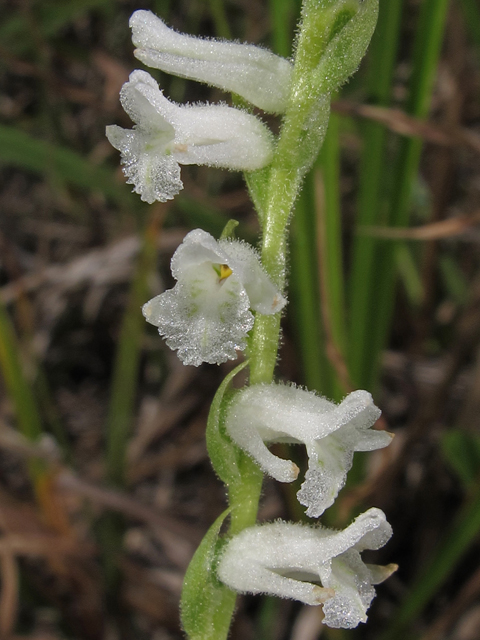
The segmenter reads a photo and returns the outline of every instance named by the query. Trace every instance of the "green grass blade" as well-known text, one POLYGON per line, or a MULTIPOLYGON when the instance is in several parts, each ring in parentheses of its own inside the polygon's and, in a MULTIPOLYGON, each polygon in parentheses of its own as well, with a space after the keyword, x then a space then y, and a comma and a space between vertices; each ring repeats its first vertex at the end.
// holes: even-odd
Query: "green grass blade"
MULTIPOLYGON (((328 336, 332 346, 343 361, 347 346, 345 315, 344 281, 340 195, 340 164, 339 117, 335 114, 331 114, 328 129, 320 155, 319 169, 316 173, 317 199, 317 225, 319 226, 318 259, 323 292, 323 315, 324 331, 328 336), (319 195, 318 190, 320 186, 323 193, 319 195), (318 201, 321 195, 323 202, 318 201)), ((332 393, 331 397, 336 400, 341 400, 347 391, 345 383, 340 378, 333 366, 329 365, 332 393)))
POLYGON ((398 612, 392 617, 393 623, 381 640, 392 640, 405 637, 405 629, 422 610, 450 574, 458 561, 464 554, 480 532, 480 492, 477 485, 476 492, 464 506, 443 542, 436 551, 409 591, 407 597, 402 604, 398 612))
POLYGON ((337 116, 331 115, 327 133, 319 160, 305 182, 305 186, 297 204, 292 223, 291 246, 291 276, 290 289, 292 297, 292 309, 304 374, 305 382, 309 388, 315 389, 333 399, 341 399, 345 393, 345 389, 326 355, 326 328, 323 320, 328 317, 329 339, 339 354, 343 355, 346 347, 343 264, 339 188, 339 120, 337 116), (320 300, 321 287, 324 292, 324 300, 320 300), (319 278, 323 278, 321 286, 319 278))
MULTIPOLYGON (((395 296, 396 269, 394 256, 390 243, 378 241, 377 250, 370 262, 369 280, 371 284, 366 294, 368 303, 367 318, 363 317, 361 321, 363 336, 360 336, 360 328, 355 325, 357 319, 353 311, 351 316, 352 340, 356 350, 352 356, 352 373, 356 385, 369 389, 374 388, 378 375, 380 354, 387 341, 395 296), (359 356, 358 351, 363 349, 363 353, 359 356)), ((406 109, 410 114, 420 118, 427 117, 444 30, 449 0, 426 0, 422 5, 417 31, 413 59, 413 67, 409 98, 406 109)), ((412 186, 417 174, 422 147, 421 140, 410 138, 401 140, 393 172, 386 221, 395 226, 407 226, 409 220, 412 186)))
POLYGON ((155 266, 157 253, 157 236, 159 225, 159 218, 154 213, 152 219, 145 231, 143 244, 131 286, 127 307, 122 322, 115 362, 107 421, 107 477, 112 484, 123 488, 125 481, 125 458, 127 442, 133 419, 139 362, 143 336, 146 324, 141 312, 141 307, 149 298, 148 279, 155 266))
POLYGON ((461 0, 460 3, 462 6, 466 26, 470 33, 470 37, 477 47, 480 48, 480 9, 477 0, 461 0))
POLYGON ((153 12, 164 20, 168 21, 169 19, 171 8, 172 0, 154 0, 152 8, 153 12))
MULTIPOLYGON (((375 281, 375 256, 376 240, 363 234, 359 234, 354 237, 351 270, 349 281, 349 353, 350 372, 356 386, 366 388, 365 372, 370 356, 369 339, 371 335, 370 312, 375 281)), ((400 29, 403 0, 381 0, 379 11, 379 18, 369 53, 369 74, 367 82, 367 90, 371 101, 375 104, 385 106, 389 104, 400 29)), ((382 125, 367 121, 364 125, 364 147, 361 159, 357 225, 373 225, 380 219, 380 204, 381 188, 384 181, 386 131, 382 125)))
MULTIPOLYGON (((0 368, 10 397, 13 402, 18 428, 24 437, 33 442, 37 441, 43 435, 43 428, 39 410, 29 382, 24 373, 20 349, 16 335, 10 319, 2 302, 0 302, 0 368)), ((29 467, 32 481, 36 484, 45 466, 40 460, 35 459, 30 462, 29 467)))
MULTIPOLYGON (((415 45, 413 71, 407 112, 419 118, 425 118, 428 114, 431 96, 446 20, 449 0, 426 0, 422 6, 415 45)), ((371 344, 371 360, 369 366, 364 368, 365 372, 364 377, 367 388, 372 388, 375 384, 378 374, 379 356, 386 343, 392 315, 395 295, 396 272, 394 259, 389 243, 380 243, 377 261, 377 290, 371 306, 371 323, 375 318, 375 330, 371 344)), ((393 173, 392 190, 389 203, 388 222, 393 226, 407 226, 409 220, 412 188, 417 175, 422 147, 422 141, 415 138, 403 138, 401 142, 393 173)))
POLYGON ((272 27, 272 36, 271 38, 272 48, 275 53, 284 57, 288 57, 292 55, 293 26, 293 18, 297 19, 299 13, 300 7, 299 3, 292 3, 291 0, 269 0, 269 7, 270 19, 272 27))
MULTIPOLYGON (((38 442, 44 432, 40 409, 34 390, 36 386, 28 378, 24 370, 20 345, 12 323, 2 302, 0 300, 0 371, 3 376, 8 393, 13 403, 18 429, 24 437, 34 443, 38 442)), ((27 467, 38 507, 46 524, 54 530, 65 535, 71 533, 68 515, 62 502, 58 500, 54 485, 52 481, 55 472, 45 460, 39 457, 32 457, 27 462, 27 467)))
POLYGON ((230 28, 226 14, 224 0, 209 0, 210 10, 215 26, 215 35, 218 37, 230 40, 232 36, 230 28))
POLYGON ((38 406, 44 419, 46 428, 53 436, 61 449, 64 461, 68 464, 72 464, 73 460, 73 454, 66 429, 65 429, 54 401, 47 377, 42 367, 37 364, 36 378, 33 385, 33 391, 38 402, 38 406))
POLYGON ((98 191, 115 202, 123 208, 130 207, 138 210, 138 202, 130 192, 129 188, 118 183, 115 179, 112 172, 104 167, 94 165, 77 153, 67 148, 52 144, 43 140, 32 137, 27 133, 14 127, 0 125, 0 164, 18 167, 43 175, 58 175, 60 179, 76 187, 90 191, 98 191))
POLYGON ((325 353, 323 332, 320 313, 319 296, 318 264, 316 250, 317 229, 316 225, 315 208, 314 176, 312 171, 307 177, 301 194, 297 202, 291 226, 290 243, 290 310, 295 326, 296 339, 300 354, 305 383, 311 389, 315 389, 327 395, 331 392, 327 367, 328 363, 325 353))
POLYGON ((459 305, 465 305, 469 299, 471 291, 469 283, 457 260, 453 256, 446 254, 439 257, 439 268, 444 290, 449 298, 459 305))
POLYGON ((475 487, 475 483, 480 476, 480 436, 475 433, 453 428, 447 431, 442 435, 440 443, 442 455, 449 465, 459 477, 467 491, 475 487))
POLYGON ((410 302, 412 306, 419 308, 424 298, 424 288, 420 273, 419 267, 415 260, 413 253, 406 243, 402 242, 395 246, 395 242, 392 247, 395 256, 396 267, 401 281, 404 287, 410 302))

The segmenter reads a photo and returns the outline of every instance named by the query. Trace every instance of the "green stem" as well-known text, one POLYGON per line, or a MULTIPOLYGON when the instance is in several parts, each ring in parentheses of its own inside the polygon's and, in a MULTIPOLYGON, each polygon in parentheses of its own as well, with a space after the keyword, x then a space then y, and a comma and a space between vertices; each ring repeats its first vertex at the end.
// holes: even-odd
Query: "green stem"
POLYGON ((241 467, 242 483, 229 487, 229 503, 232 508, 230 526, 230 534, 234 535, 247 527, 254 525, 256 521, 263 477, 263 473, 259 468, 249 457, 242 453, 239 466, 241 467))
MULTIPOLYGON (((263 201, 263 233, 261 254, 263 266, 274 282, 283 290, 285 285, 286 261, 287 252, 286 233, 288 222, 304 177, 317 155, 326 131, 330 109, 330 94, 320 94, 307 84, 326 46, 331 17, 329 12, 315 11, 310 8, 310 2, 306 2, 297 47, 289 103, 278 141, 276 152, 272 163, 266 188, 266 196, 263 201)), ((272 382, 279 342, 280 314, 274 316, 257 315, 250 343, 250 384, 272 382)))
MULTIPOLYGON (((376 0, 325 0, 304 0, 290 91, 290 98, 271 165, 263 170, 246 175, 246 180, 262 226, 261 258, 264 269, 281 291, 285 289, 287 252, 287 229, 290 217, 305 176, 317 157, 326 132, 330 110, 331 92, 352 73, 363 55, 373 30, 376 18, 376 0), (345 27, 346 37, 343 47, 339 35, 345 27)), ((228 397, 235 391, 227 389, 230 380, 223 382, 212 405, 207 432, 207 442, 214 467, 228 486, 230 510, 230 536, 256 523, 263 474, 255 463, 224 436, 222 412, 228 405, 228 397), (225 447, 230 464, 221 455, 225 447)), ((272 383, 277 356, 280 334, 280 313, 270 316, 257 313, 248 346, 250 378, 250 385, 272 383)), ((227 637, 232 611, 231 602, 226 598, 224 607, 219 601, 218 590, 209 597, 207 588, 199 577, 198 586, 206 590, 200 608, 211 623, 200 629, 194 625, 194 633, 188 630, 191 640, 222 640, 227 637)), ((212 543, 203 554, 196 554, 195 562, 202 566, 208 576, 215 575, 215 553, 210 551, 219 532, 220 525, 211 533, 212 543)), ((195 597, 186 595, 182 600, 185 613, 182 619, 187 620, 195 607, 195 597)), ((190 580, 187 591, 196 592, 190 580)))

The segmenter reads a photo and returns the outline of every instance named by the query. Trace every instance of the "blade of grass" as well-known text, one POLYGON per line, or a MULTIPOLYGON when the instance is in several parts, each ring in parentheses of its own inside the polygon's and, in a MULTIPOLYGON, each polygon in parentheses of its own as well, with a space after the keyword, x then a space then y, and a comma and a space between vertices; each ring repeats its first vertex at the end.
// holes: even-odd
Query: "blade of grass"
MULTIPOLYGON (((45 371, 35 356, 33 347, 34 335, 34 318, 35 314, 33 305, 26 291, 20 286, 18 294, 14 301, 14 308, 12 312, 15 318, 18 336, 17 340, 28 352, 30 367, 35 369, 32 376, 32 393, 38 404, 39 413, 43 417, 45 431, 51 431, 62 451, 62 457, 64 461, 70 464, 73 460, 67 434, 61 421, 54 403, 45 371)), ((11 247, 0 238, 0 250, 3 254, 5 263, 9 264, 9 274, 15 279, 20 276, 21 270, 15 258, 10 258, 11 247)))
POLYGON ((321 302, 323 324, 329 352, 329 372, 331 392, 331 398, 338 401, 343 398, 350 385, 348 381, 349 377, 344 358, 347 346, 345 317, 344 281, 340 200, 340 164, 339 117, 335 114, 331 114, 328 129, 320 155, 318 167, 315 171, 315 195, 317 216, 318 238, 317 246, 319 275, 321 290, 321 302))
POLYGON ((215 28, 215 32, 216 36, 222 38, 231 40, 232 38, 230 27, 227 18, 225 8, 224 0, 209 0, 210 7, 210 11, 214 22, 215 28))
POLYGON ((447 254, 440 257, 439 262, 440 274, 442 278, 443 285, 448 297, 452 299, 457 305, 465 305, 469 299, 470 287, 464 273, 461 269, 457 260, 452 256, 447 254))
POLYGON ((57 175, 71 185, 90 191, 98 191, 115 202, 122 209, 130 208, 137 211, 139 207, 137 200, 130 192, 129 187, 120 184, 116 181, 112 172, 104 167, 94 165, 77 153, 67 148, 55 145, 40 139, 35 138, 18 128, 0 125, 0 164, 10 165, 35 172, 42 175, 57 175))
MULTIPOLYGON (((421 8, 414 50, 412 75, 409 99, 406 110, 410 114, 419 118, 425 118, 428 114, 433 85, 448 11, 449 0, 425 0, 421 8)), ((376 263, 375 294, 371 301, 369 323, 375 330, 369 337, 370 356, 362 361, 362 375, 366 388, 374 388, 378 375, 380 354, 386 343, 392 315, 395 296, 396 273, 394 256, 388 243, 379 243, 376 263)), ((388 221, 392 226, 407 226, 409 220, 412 188, 417 175, 422 147, 422 141, 415 138, 402 138, 394 167, 391 191, 387 215, 388 221)))
POLYGON ((43 416, 45 420, 45 424, 47 429, 54 437, 61 449, 64 461, 70 465, 73 461, 73 454, 67 434, 59 415, 58 410, 55 404, 46 374, 42 367, 37 365, 36 377, 34 381, 33 389, 43 416))
MULTIPOLYGON (((13 403, 18 427, 23 436, 32 442, 37 442, 43 434, 43 427, 38 406, 31 388, 30 382, 24 372, 20 347, 13 327, 4 305, 0 301, 0 368, 10 397, 13 403)), ((58 499, 53 483, 52 471, 42 459, 33 456, 28 462, 28 470, 34 490, 37 503, 47 524, 59 533, 66 534, 71 532, 68 517, 62 504, 58 499)))
POLYGON ((412 250, 408 247, 406 243, 398 243, 398 246, 393 246, 391 250, 395 252, 396 267, 411 304, 413 306, 419 308, 424 298, 424 289, 422 280, 419 271, 418 265, 415 260, 412 250))
POLYGON ((464 15, 466 26, 470 33, 470 37, 477 47, 480 48, 480 9, 477 0, 461 0, 460 2, 464 15))
POLYGON ((272 38, 271 40, 272 48, 275 53, 284 57, 288 57, 292 54, 293 28, 293 17, 297 18, 300 7, 299 3, 292 3, 291 0, 269 0, 269 8, 270 20, 272 28, 272 38))
MULTIPOLYGON (((349 348, 348 352, 351 375, 356 387, 367 388, 365 371, 370 357, 369 339, 371 339, 370 311, 375 284, 375 250, 377 245, 374 239, 361 234, 355 236, 353 243, 351 271, 349 279, 349 348)), ((388 106, 390 102, 393 75, 399 38, 403 0, 381 0, 380 5, 379 18, 369 52, 369 73, 367 81, 368 96, 375 105, 388 106)), ((364 146, 361 160, 357 222, 359 226, 375 224, 380 218, 381 189, 384 182, 386 129, 376 122, 366 122, 364 128, 364 146)))
POLYGON ((480 532, 480 490, 478 484, 475 493, 467 500, 442 544, 437 548, 430 560, 410 589, 407 596, 396 615, 392 617, 393 622, 380 640, 393 640, 397 638, 405 637, 405 630, 412 621, 418 615, 451 573, 460 559, 480 532))
MULTIPOLYGON (((135 273, 131 284, 127 306, 122 321, 115 360, 106 425, 106 476, 111 485, 120 488, 125 487, 126 477, 126 450, 129 435, 133 421, 134 408, 142 340, 146 324, 141 312, 141 308, 148 298, 148 279, 156 264, 158 233, 162 225, 165 208, 158 206, 152 209, 152 214, 144 232, 142 248, 138 259, 135 273)), ((111 607, 115 609, 118 605, 119 570, 118 557, 122 546, 124 527, 123 517, 116 513, 105 513, 98 523, 97 534, 102 550, 103 576, 111 607)))
POLYGON ((163 221, 164 206, 154 208, 144 233, 143 244, 130 290, 128 304, 122 321, 115 361, 106 426, 107 430, 107 477, 113 485, 122 488, 125 483, 125 459, 127 442, 133 419, 138 372, 143 336, 146 324, 141 312, 141 308, 148 298, 148 280, 156 265, 158 233, 163 221))
MULTIPOLYGON (((351 344, 350 357, 352 376, 356 386, 372 389, 375 385, 378 374, 380 354, 386 343, 393 308, 395 276, 395 263, 390 244, 366 237, 358 237, 355 242, 350 291, 351 306, 350 325, 351 344)), ((383 156, 384 134, 382 130, 374 131, 379 126, 369 122, 372 149, 366 148, 360 193, 360 223, 369 225, 379 221, 388 221, 395 226, 404 225, 408 222, 412 184, 418 170, 422 141, 415 139, 402 139, 393 172, 392 187, 386 213, 381 210, 380 186, 386 183, 388 163, 383 156)), ((406 109, 409 114, 422 118, 427 115, 443 34, 449 0, 427 0, 422 4, 414 48, 413 67, 409 99, 406 109)), ((384 100, 386 93, 386 82, 376 89, 383 89, 379 96, 384 100)), ((390 73, 384 73, 384 79, 392 72, 394 66, 390 66, 390 73)), ((379 49, 375 49, 379 56, 385 54, 379 49)), ((382 33, 386 38, 387 28, 382 33)))
POLYGON ((323 334, 318 297, 319 287, 316 248, 316 235, 314 176, 311 172, 307 177, 301 194, 297 202, 291 226, 290 243, 290 293, 291 301, 290 310, 293 315, 305 382, 310 389, 316 389, 327 395, 332 391, 329 386, 328 363, 325 352, 323 334))
POLYGON ((165 20, 168 20, 170 13, 172 1, 170 0, 154 0, 152 9, 154 13, 165 20))
POLYGON ((264 596, 263 598, 262 605, 258 612, 255 627, 255 640, 273 640, 278 637, 278 632, 279 620, 281 613, 282 603, 280 599, 269 596, 264 596))
POLYGON ((29 440, 33 442, 37 441, 43 434, 43 429, 39 411, 29 383, 24 374, 19 346, 16 335, 9 317, 3 304, 0 301, 0 365, 7 389, 13 402, 20 432, 29 440))
POLYGON ((305 380, 308 387, 317 390, 331 398, 339 400, 345 395, 345 378, 349 378, 344 366, 343 356, 346 346, 343 266, 339 186, 339 118, 331 115, 329 126, 320 157, 307 181, 297 204, 292 224, 291 245, 291 291, 293 300, 292 309, 294 315, 305 380), (327 357, 327 349, 330 353, 330 361, 327 357), (343 375, 337 375, 340 368, 343 375), (332 362, 340 366, 334 368, 332 362))

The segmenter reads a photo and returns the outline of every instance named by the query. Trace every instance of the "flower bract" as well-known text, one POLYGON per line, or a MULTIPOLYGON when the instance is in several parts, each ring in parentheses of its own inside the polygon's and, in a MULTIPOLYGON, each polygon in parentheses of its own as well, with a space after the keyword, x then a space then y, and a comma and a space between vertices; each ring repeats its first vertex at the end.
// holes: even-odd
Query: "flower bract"
POLYGON ((221 581, 234 590, 245 593, 261 593, 298 600, 309 605, 323 604, 324 618, 323 622, 330 627, 351 629, 367 619, 366 613, 375 595, 374 586, 387 578, 397 569, 396 565, 381 566, 365 564, 360 555, 364 549, 380 549, 390 538, 393 532, 382 511, 373 507, 356 518, 343 532, 323 527, 278 521, 245 529, 227 543, 218 561, 217 574, 221 581))
POLYGON ((134 190, 145 202, 152 203, 157 200, 163 202, 173 198, 183 187, 179 164, 199 164, 245 171, 250 171, 261 168, 270 162, 272 155, 272 136, 268 129, 258 118, 243 111, 223 105, 195 105, 179 106, 169 101, 163 94, 155 80, 146 72, 138 70, 131 74, 128 82, 122 87, 120 98, 123 107, 135 124, 133 130, 127 130, 115 125, 107 126, 107 136, 111 144, 120 151, 128 183, 134 185, 134 190))
POLYGON ((333 503, 340 489, 345 483, 347 472, 351 468, 354 451, 369 451, 385 447, 390 443, 392 435, 384 431, 370 429, 382 412, 374 405, 371 395, 365 391, 353 391, 338 405, 313 393, 290 385, 272 384, 251 386, 236 394, 227 412, 225 423, 227 431, 231 438, 254 459, 264 472, 281 482, 291 482, 297 477, 299 469, 293 462, 280 458, 269 451, 267 444, 277 442, 301 443, 305 445, 309 459, 304 481, 297 495, 300 503, 307 507, 307 516, 318 517, 333 503))
POLYGON ((236 240, 216 240, 205 231, 198 229, 188 234, 172 258, 171 271, 177 282, 174 288, 163 293, 149 301, 143 308, 144 315, 148 322, 157 326, 160 334, 165 337, 168 346, 178 351, 179 358, 186 364, 199 365, 203 362, 220 363, 237 357, 236 351, 245 349, 247 334, 253 326, 254 319, 251 309, 262 314, 274 314, 282 309, 286 301, 262 268, 257 254, 251 246, 236 240))
POLYGON ((179 33, 166 26, 162 20, 149 11, 139 10, 132 14, 130 21, 133 42, 136 47, 135 56, 146 65, 178 76, 203 82, 237 94, 258 107, 268 112, 281 113, 286 109, 293 65, 287 60, 255 45, 216 40, 208 40, 179 33))

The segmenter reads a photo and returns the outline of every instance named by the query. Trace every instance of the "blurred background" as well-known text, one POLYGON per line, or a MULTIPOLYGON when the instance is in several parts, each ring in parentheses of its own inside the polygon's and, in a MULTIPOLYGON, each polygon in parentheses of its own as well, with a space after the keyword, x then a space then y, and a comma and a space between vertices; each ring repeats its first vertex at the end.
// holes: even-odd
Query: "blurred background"
MULTIPOLYGON (((141 316, 141 304, 172 285, 169 258, 190 228, 202 227, 217 237, 228 219, 239 219, 239 237, 258 242, 258 224, 241 175, 203 167, 182 167, 185 190, 170 203, 147 206, 124 183, 117 153, 105 139, 105 125, 132 126, 119 104, 118 92, 136 63, 127 22, 135 8, 151 9, 180 31, 263 44, 288 58, 301 4, 298 0, 68 0, 2 0, 0 12, 0 638, 22 640, 181 639, 178 606, 183 574, 200 539, 225 506, 225 490, 208 463, 204 435, 209 405, 219 383, 234 364, 185 368, 141 316)), ((381 425, 397 435, 389 449, 358 458, 338 501, 322 521, 341 528, 371 504, 384 509, 395 530, 391 542, 371 559, 379 563, 398 562, 399 571, 380 587, 366 624, 354 631, 328 630, 321 623, 321 609, 268 598, 241 598, 231 636, 233 640, 395 639, 402 638, 473 640, 480 638, 480 207, 480 6, 476 0, 380 0, 379 24, 364 64, 335 100, 326 142, 299 200, 291 230, 289 301, 277 374, 339 401, 352 388, 370 389, 383 412, 381 425)), ((265 481, 259 519, 303 519, 293 487, 265 481)), ((170 98, 179 102, 230 100, 216 90, 150 70, 170 98)), ((263 117, 275 132, 279 119, 263 117)))

